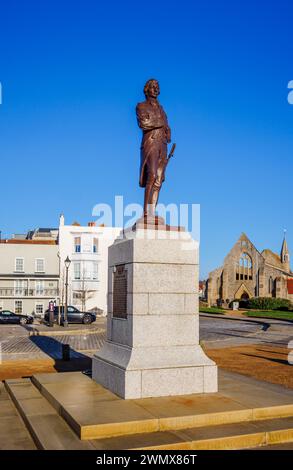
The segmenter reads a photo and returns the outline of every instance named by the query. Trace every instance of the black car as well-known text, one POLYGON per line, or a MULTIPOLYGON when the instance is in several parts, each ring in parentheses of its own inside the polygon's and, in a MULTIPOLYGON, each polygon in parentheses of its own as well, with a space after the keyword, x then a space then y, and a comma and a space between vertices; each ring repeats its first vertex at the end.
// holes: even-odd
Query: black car
MULTIPOLYGON (((82 312, 78 310, 78 309, 72 306, 68 306, 67 311, 67 319, 68 323, 78 323, 89 324, 95 321, 96 321, 96 316, 94 313, 88 312, 82 312)), ((58 318, 59 309, 57 305, 54 308, 54 322, 57 322, 58 318)), ((45 321, 49 323, 50 319, 50 314, 49 310, 46 310, 44 317, 45 321)), ((60 307, 61 323, 63 323, 64 319, 64 307, 60 307)))
POLYGON ((8 310, 4 310, 0 311, 0 324, 19 324, 23 325, 28 324, 32 324, 34 320, 32 316, 20 314, 17 314, 8 310))

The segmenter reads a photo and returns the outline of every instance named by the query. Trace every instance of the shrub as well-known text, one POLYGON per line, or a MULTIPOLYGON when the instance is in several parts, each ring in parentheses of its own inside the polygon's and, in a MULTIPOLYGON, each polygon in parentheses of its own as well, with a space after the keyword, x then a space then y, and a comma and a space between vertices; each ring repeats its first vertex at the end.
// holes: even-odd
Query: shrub
POLYGON ((289 310, 291 304, 290 300, 286 299, 279 298, 261 297, 256 297, 248 300, 248 304, 247 307, 251 309, 268 310, 289 310))

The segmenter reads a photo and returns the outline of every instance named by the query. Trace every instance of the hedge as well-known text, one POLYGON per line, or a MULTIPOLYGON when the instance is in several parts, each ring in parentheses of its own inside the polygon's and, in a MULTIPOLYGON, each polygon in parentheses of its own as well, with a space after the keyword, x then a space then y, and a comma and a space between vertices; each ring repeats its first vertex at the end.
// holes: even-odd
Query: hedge
POLYGON ((291 305, 291 304, 290 300, 281 298, 259 297, 248 299, 247 308, 251 309, 268 310, 289 310, 291 305))

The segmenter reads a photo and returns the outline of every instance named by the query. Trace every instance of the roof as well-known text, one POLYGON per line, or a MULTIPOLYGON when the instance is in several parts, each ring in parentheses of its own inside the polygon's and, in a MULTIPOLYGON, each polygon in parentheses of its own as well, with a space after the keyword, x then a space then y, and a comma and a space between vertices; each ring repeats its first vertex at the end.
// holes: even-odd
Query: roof
POLYGON ((56 240, 52 239, 50 240, 46 240, 26 239, 17 239, 13 238, 11 239, 4 239, 0 240, 0 243, 3 244, 23 244, 30 245, 28 244, 45 245, 56 245, 58 244, 56 240))
POLYGON ((269 258, 271 258, 271 260, 275 261, 277 267, 284 269, 283 264, 282 266, 281 260, 279 255, 273 252, 269 249, 264 249, 261 253, 264 258, 269 261, 269 258))

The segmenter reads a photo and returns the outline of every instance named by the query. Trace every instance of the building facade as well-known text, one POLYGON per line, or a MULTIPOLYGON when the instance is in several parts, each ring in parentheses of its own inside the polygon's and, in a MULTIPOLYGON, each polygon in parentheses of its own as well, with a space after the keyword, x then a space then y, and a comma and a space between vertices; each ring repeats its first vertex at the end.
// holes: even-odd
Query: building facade
POLYGON ((216 269, 209 274, 208 284, 207 288, 208 302, 210 306, 218 305, 227 306, 235 299, 244 300, 254 297, 277 297, 291 300, 293 303, 293 274, 290 269, 290 256, 286 238, 284 237, 280 255, 277 254, 268 249, 259 252, 247 236, 243 233, 226 257, 222 266, 216 269))
POLYGON ((60 275, 60 297, 61 303, 64 303, 66 275, 65 260, 68 256, 71 262, 68 271, 68 304, 76 307, 84 311, 90 310, 106 314, 107 310, 108 268, 108 248, 120 234, 122 229, 118 228, 99 226, 95 226, 95 223, 91 222, 86 226, 82 226, 76 223, 71 225, 65 225, 64 217, 62 214, 60 218, 59 231, 60 275))
POLYGON ((0 309, 5 310, 10 310, 16 313, 43 316, 45 311, 48 307, 50 301, 59 302, 59 270, 58 249, 57 240, 55 236, 50 236, 48 231, 44 231, 42 236, 38 238, 31 235, 21 237, 20 235, 10 239, 5 239, 0 241, 0 309))

